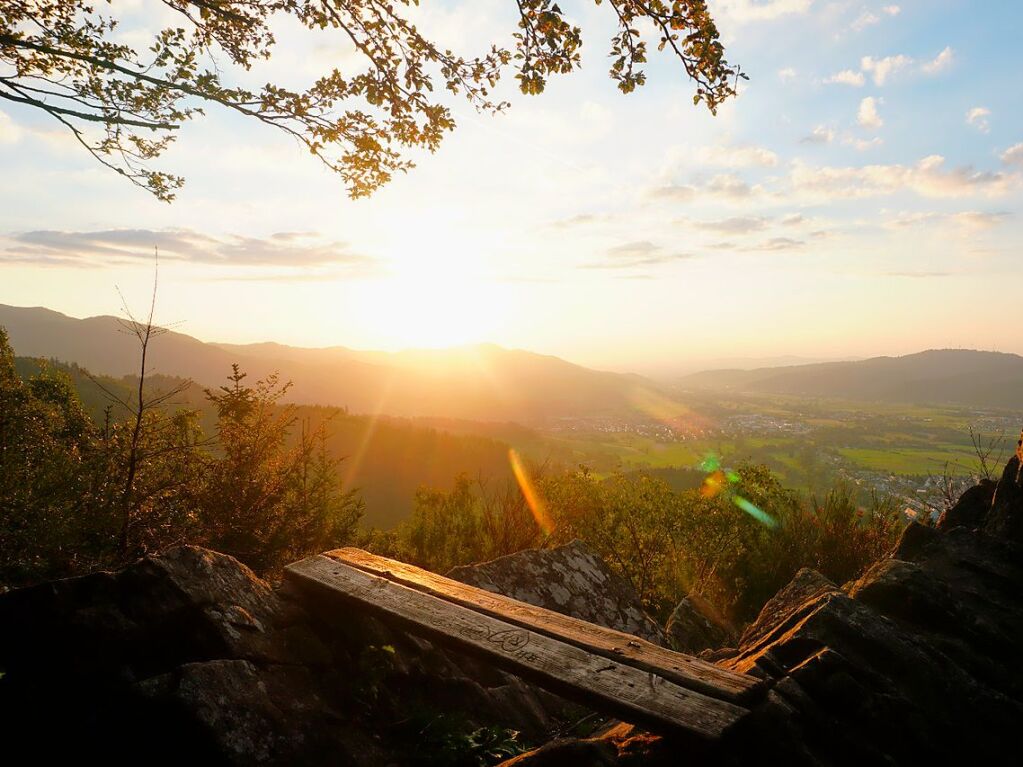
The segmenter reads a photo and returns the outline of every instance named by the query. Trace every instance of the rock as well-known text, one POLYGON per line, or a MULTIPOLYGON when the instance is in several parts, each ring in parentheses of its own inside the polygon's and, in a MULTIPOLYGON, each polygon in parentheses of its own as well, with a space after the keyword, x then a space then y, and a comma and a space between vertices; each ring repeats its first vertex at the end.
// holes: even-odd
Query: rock
POLYGON ((1023 544, 1023 438, 1016 455, 1008 462, 996 487, 991 508, 986 520, 985 529, 990 535, 1023 544))
POLYGON ((954 527, 961 527, 976 528, 982 526, 985 521, 993 501, 996 485, 993 481, 984 478, 979 484, 966 490, 956 503, 940 515, 936 526, 940 529, 950 529, 954 527))
POLYGON ((706 650, 715 650, 735 641, 735 631, 716 614, 705 601, 695 595, 683 599, 674 610, 668 620, 665 630, 668 645, 674 650, 691 654, 696 654, 706 650))
POLYGON ((635 635, 661 645, 665 643, 664 631, 644 611, 636 592, 625 580, 613 574, 604 562, 588 547, 580 541, 573 542, 550 550, 529 550, 506 556, 482 564, 455 568, 449 573, 449 577, 480 588, 603 626, 635 635))
POLYGON ((29 748, 39 763, 95 758, 106 764, 137 763, 141 754, 156 764, 191 762, 216 765, 405 765, 424 747, 421 730, 443 720, 461 732, 488 725, 520 730, 527 742, 539 743, 578 711, 561 709, 558 700, 484 665, 391 630, 373 620, 274 589, 233 558, 197 547, 178 547, 116 571, 50 583, 0 594, 0 718, 5 727, 4 749, 13 754, 29 748), (412 722, 402 730, 393 723, 412 722))
POLYGON ((807 568, 800 569, 790 582, 764 605, 755 621, 746 628, 741 639, 741 647, 751 647, 779 626, 792 622, 793 617, 805 612, 820 596, 839 592, 839 588, 833 583, 818 572, 807 568))

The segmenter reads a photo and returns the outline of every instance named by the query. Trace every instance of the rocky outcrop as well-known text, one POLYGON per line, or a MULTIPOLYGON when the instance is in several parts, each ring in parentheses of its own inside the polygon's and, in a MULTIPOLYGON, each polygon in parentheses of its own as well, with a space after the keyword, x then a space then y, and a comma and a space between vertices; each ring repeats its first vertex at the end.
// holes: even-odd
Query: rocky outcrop
MULTIPOLYGON (((766 679, 770 688, 741 727, 714 748, 699 751, 616 722, 589 738, 554 738, 584 713, 493 668, 392 630, 360 614, 270 586, 230 557, 194 547, 179 547, 120 570, 0 594, 0 712, 6 753, 30 752, 40 764, 67 759, 121 763, 244 765, 420 765, 427 754, 452 756, 453 742, 479 749, 493 726, 521 731, 523 741, 539 747, 511 761, 519 767, 591 765, 827 765, 1008 764, 1020 761, 1018 723, 1023 720, 1023 666, 1017 661, 1023 633, 1023 496, 1017 457, 996 486, 967 494, 938 529, 911 523, 893 552, 852 583, 837 585, 812 570, 802 570, 768 603, 731 651, 720 650, 713 656, 721 665, 766 679)), ((641 636, 660 638, 635 596, 593 553, 578 543, 550 551, 527 552, 454 573, 464 581, 641 636)), ((697 628, 681 632, 692 642, 697 628)))
MULTIPOLYGON (((975 507, 956 524, 947 519, 942 530, 911 523, 891 556, 877 563, 856 581, 840 587, 812 570, 802 570, 765 607, 743 634, 738 649, 719 661, 723 666, 770 680, 772 686, 765 701, 757 705, 746 727, 709 754, 689 755, 689 763, 723 765, 762 763, 800 765, 1009 764, 1021 760, 1017 723, 1023 720, 1023 668, 1017 660, 1023 635, 1023 551, 1013 526, 1023 513, 1016 473, 1019 459, 1012 459, 995 492, 984 486, 961 499, 959 508, 975 507)), ((580 753, 600 755, 597 764, 676 764, 680 754, 672 742, 623 727, 580 743, 580 753)), ((564 767, 592 763, 575 757, 570 742, 555 744, 564 767)), ((515 763, 521 767, 556 763, 540 751, 520 756, 515 763)))
POLYGON ((992 535, 1014 541, 1023 545, 1023 439, 1022 437, 1015 457, 1007 464, 995 490, 990 510, 985 521, 985 529, 992 535))
POLYGON ((540 742, 576 711, 563 711, 560 701, 490 668, 390 630, 357 614, 324 607, 273 588, 231 557, 195 547, 180 547, 113 573, 101 573, 0 594, 0 721, 4 722, 4 751, 17 754, 23 746, 42 764, 71 756, 77 761, 99 758, 102 764, 147 763, 355 765, 409 764, 425 748, 445 749, 451 728, 464 732, 495 725, 522 731, 524 741, 540 742))
POLYGON ((697 596, 683 598, 670 615, 665 628, 667 644, 676 651, 694 654, 704 651, 735 645, 735 630, 712 610, 709 604, 697 596))
POLYGON ((606 627, 626 632, 663 645, 666 639, 662 628, 645 613, 637 593, 626 581, 612 573, 605 562, 585 544, 577 540, 553 549, 523 551, 481 564, 454 568, 448 576, 467 584, 606 627))

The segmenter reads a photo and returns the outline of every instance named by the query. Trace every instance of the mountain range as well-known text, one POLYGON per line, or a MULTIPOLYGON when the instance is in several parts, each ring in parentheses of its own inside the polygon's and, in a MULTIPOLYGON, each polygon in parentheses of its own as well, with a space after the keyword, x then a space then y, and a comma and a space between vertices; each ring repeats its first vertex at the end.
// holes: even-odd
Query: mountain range
MULTIPOLYGON (((347 407, 351 412, 496 421, 535 421, 556 418, 619 414, 630 411, 638 389, 656 389, 656 385, 641 376, 592 370, 555 357, 486 344, 443 350, 414 350, 391 353, 357 351, 343 347, 301 348, 272 343, 242 345, 209 343, 170 329, 152 341, 149 356, 151 372, 190 378, 203 386, 215 386, 225 381, 235 363, 254 380, 276 372, 294 384, 287 397, 292 402, 347 407)), ((121 376, 137 374, 139 353, 137 341, 117 317, 105 316, 77 319, 48 309, 0 305, 0 325, 6 328, 17 355, 74 362, 98 374, 121 376)))
POLYGON ((896 357, 878 357, 864 360, 743 370, 735 369, 705 371, 684 377, 678 382, 685 389, 746 392, 900 403, 953 404, 992 408, 1023 409, 1023 357, 1015 354, 961 349, 937 349, 896 357))

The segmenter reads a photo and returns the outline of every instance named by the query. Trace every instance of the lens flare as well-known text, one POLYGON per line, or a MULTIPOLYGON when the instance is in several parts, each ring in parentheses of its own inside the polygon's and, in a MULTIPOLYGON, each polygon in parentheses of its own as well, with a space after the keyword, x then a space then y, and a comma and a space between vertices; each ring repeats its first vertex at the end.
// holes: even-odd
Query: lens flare
POLYGON ((718 469, 711 472, 704 480, 700 488, 700 493, 703 498, 713 498, 720 494, 726 486, 727 478, 725 473, 722 470, 718 469))
POLYGON ((554 529, 553 522, 539 493, 522 460, 514 449, 509 449, 509 459, 513 473, 525 500, 538 526, 545 535, 550 535, 554 529))
POLYGON ((629 402, 635 410, 681 434, 700 434, 713 425, 711 419, 693 410, 689 407, 655 390, 641 386, 636 386, 629 393, 629 402))
POLYGON ((700 488, 700 495, 704 498, 713 498, 727 491, 732 502, 740 509, 768 528, 775 528, 779 524, 772 516, 738 494, 734 486, 738 486, 741 481, 740 475, 735 471, 722 468, 721 458, 710 452, 699 465, 700 469, 709 472, 700 488))
POLYGON ((772 516, 760 509, 751 502, 741 496, 735 495, 732 499, 736 506, 751 516, 759 522, 769 528, 773 528, 777 527, 777 522, 772 516))

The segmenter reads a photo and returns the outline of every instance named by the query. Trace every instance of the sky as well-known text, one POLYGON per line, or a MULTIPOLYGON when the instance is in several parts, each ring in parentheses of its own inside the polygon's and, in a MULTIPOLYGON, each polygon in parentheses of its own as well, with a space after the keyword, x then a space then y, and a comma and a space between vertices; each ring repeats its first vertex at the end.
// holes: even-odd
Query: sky
MULTIPOLYGON (((718 0, 710 3, 730 59, 751 77, 715 117, 692 103, 692 88, 676 60, 653 54, 645 87, 623 96, 607 76, 612 17, 607 5, 565 0, 559 4, 584 29, 583 67, 552 81, 540 97, 520 96, 509 73, 498 94, 513 102, 507 114, 486 117, 453 100, 458 126, 436 153, 415 155, 419 166, 367 199, 349 200, 341 183, 284 135, 218 110, 188 124, 159 164, 188 179, 175 202, 167 206, 98 165, 43 116, 13 104, 0 104, 0 303, 47 307, 78 317, 119 313, 122 293, 136 310, 148 297, 154 246, 161 254, 157 319, 204 340, 394 350, 488 342, 551 354, 597 368, 654 372, 686 368, 700 360, 791 355, 817 359, 903 354, 930 348, 963 347, 1023 353, 1019 256, 1023 235, 1023 51, 1023 6, 1013 0, 905 0, 896 3, 811 0, 718 0)), ((492 41, 509 44, 515 18, 511 0, 424 1, 415 18, 421 29, 461 53, 484 52, 492 41)), ((276 54, 247 77, 300 85, 335 66, 357 65, 338 37, 278 23, 276 54)), ((166 18, 156 1, 113 2, 124 39, 141 41, 166 18)))

